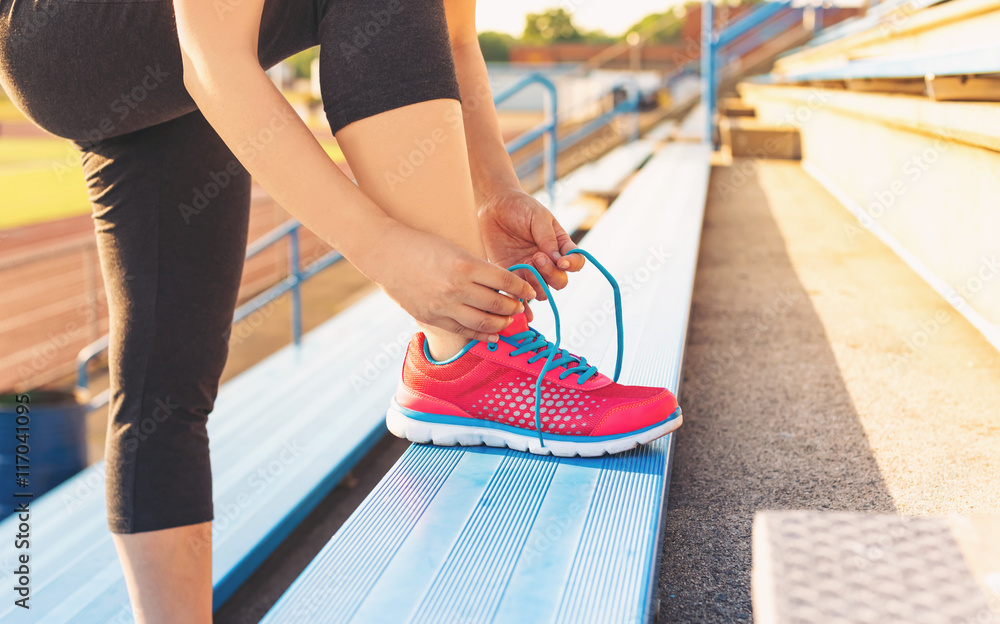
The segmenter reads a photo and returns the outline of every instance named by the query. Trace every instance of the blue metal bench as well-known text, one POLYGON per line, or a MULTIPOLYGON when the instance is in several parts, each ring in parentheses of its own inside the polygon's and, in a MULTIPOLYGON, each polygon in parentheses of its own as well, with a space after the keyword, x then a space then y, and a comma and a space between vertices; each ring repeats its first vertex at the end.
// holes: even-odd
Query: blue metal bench
POLYGON ((556 202, 554 206, 550 204, 547 191, 543 190, 535 194, 536 198, 552 210, 557 218, 573 218, 573 210, 578 204, 581 197, 587 194, 608 194, 619 188, 631 174, 640 168, 656 149, 655 141, 637 140, 622 145, 612 150, 597 160, 583 165, 562 178, 556 184, 556 202))
MULTIPOLYGON (((647 620, 655 608, 662 515, 665 508, 673 441, 672 435, 624 454, 595 459, 562 459, 487 448, 445 448, 413 444, 262 621, 267 624, 358 622, 637 622, 647 620)), ((679 388, 687 322, 709 172, 709 145, 695 142, 668 144, 638 173, 583 242, 624 284, 626 334, 623 382, 679 388)), ((607 369, 615 358, 614 321, 602 307, 612 296, 595 270, 578 275, 565 291, 556 294, 563 319, 563 345, 607 369)), ((550 331, 541 309, 535 326, 550 331)))
MULTIPOLYGON (((299 347, 290 345, 222 386, 208 426, 213 466, 215 518, 213 525, 213 575, 215 607, 224 602, 384 433, 384 404, 395 388, 398 356, 414 326, 411 320, 381 293, 375 293, 308 334, 299 347)), ((132 620, 122 571, 105 523, 104 462, 97 463, 32 503, 32 591, 30 612, 8 603, 0 606, 0 622, 127 622, 132 620)), ((16 555, 11 541, 0 549, 1 570, 10 575, 16 555)), ((13 516, 0 524, 0 529, 14 536, 18 522, 13 516)))
MULTIPOLYGON (((405 346, 417 326, 381 292, 373 293, 303 337, 300 345, 291 344, 222 386, 209 422, 214 487, 213 560, 214 607, 218 608, 385 433, 384 411, 395 388, 405 346)), ((8 604, 0 606, 0 622, 59 624, 63 622, 131 622, 131 613, 122 571, 105 521, 104 462, 100 461, 32 503, 33 570, 30 612, 8 604)), ((11 541, 0 548, 0 574, 12 574, 17 554, 11 541)), ((575 231, 587 215, 579 210, 556 210, 567 231, 575 231)), ((14 536, 18 522, 14 516, 0 523, 0 530, 14 536)))

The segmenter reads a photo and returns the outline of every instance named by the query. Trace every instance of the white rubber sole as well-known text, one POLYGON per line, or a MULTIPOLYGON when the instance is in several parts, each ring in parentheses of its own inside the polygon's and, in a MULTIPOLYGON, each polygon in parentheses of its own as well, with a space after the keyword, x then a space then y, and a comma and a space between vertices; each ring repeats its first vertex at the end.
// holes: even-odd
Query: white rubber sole
POLYGON ((644 430, 635 434, 601 440, 588 441, 581 435, 581 441, 570 441, 546 439, 544 447, 540 444, 536 434, 529 432, 523 435, 493 428, 435 423, 414 419, 391 407, 387 411, 386 423, 389 431, 396 436, 415 443, 432 444, 440 446, 486 446, 511 449, 538 455, 553 455, 559 457, 596 457, 624 452, 667 435, 681 426, 684 417, 679 413, 676 417, 656 427, 644 430))

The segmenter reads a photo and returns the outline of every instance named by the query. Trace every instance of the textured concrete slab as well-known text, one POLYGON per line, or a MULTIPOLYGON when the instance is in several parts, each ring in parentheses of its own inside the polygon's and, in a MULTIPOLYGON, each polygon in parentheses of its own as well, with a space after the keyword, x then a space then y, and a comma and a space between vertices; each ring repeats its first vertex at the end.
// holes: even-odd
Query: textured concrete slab
POLYGON ((678 435, 666 524, 660 586, 660 622, 750 622, 751 522, 758 509, 806 509, 930 515, 1000 513, 1000 417, 1000 355, 969 323, 792 161, 742 159, 713 170, 692 309, 681 398, 686 420, 678 435))
POLYGON ((783 511, 758 513, 753 531, 753 595, 755 620, 760 624, 949 624, 956 622, 996 622, 985 590, 976 581, 946 519, 815 511, 783 511))

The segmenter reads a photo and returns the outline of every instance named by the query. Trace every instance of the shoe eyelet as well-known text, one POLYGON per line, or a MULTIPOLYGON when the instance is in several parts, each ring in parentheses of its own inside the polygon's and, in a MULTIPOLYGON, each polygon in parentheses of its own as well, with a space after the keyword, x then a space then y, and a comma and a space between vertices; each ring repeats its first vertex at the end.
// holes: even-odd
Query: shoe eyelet
POLYGON ((487 347, 489 351, 493 352, 497 351, 498 347, 498 343, 488 343, 487 347))

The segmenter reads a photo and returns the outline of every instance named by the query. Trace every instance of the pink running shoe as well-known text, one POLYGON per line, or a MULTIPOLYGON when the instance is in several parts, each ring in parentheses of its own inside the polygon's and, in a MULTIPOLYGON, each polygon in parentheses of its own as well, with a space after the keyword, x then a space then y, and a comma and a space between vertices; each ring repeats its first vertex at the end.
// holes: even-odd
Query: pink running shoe
MULTIPOLYGON (((408 346, 401 381, 387 413, 387 426, 394 435, 414 442, 450 446, 458 445, 503 447, 543 455, 592 457, 622 452, 666 435, 682 425, 682 415, 674 394, 663 388, 621 385, 599 372, 583 358, 563 351, 529 326, 523 313, 516 315, 495 344, 473 341, 450 360, 438 362, 431 359, 423 333, 415 334, 408 346)), ((510 270, 530 267, 519 265, 510 270)))

